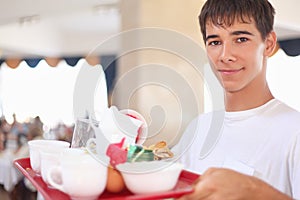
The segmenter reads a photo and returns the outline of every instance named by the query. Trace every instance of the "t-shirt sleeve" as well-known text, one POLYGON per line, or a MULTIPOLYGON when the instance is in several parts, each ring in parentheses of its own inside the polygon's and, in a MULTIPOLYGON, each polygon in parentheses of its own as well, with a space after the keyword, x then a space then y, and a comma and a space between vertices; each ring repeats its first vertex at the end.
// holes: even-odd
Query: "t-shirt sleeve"
POLYGON ((295 142, 292 148, 291 154, 292 156, 291 161, 292 159, 291 171, 292 169, 292 187, 293 199, 300 199, 300 130, 295 140, 295 142))

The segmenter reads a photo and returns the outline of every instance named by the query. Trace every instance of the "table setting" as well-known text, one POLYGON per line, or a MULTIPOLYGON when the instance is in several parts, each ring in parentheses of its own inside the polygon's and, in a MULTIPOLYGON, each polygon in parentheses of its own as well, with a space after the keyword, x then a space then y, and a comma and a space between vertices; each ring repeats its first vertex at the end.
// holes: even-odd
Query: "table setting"
POLYGON ((101 118, 96 120, 91 115, 86 119, 77 119, 71 143, 55 140, 37 140, 28 142, 30 151, 29 157, 15 160, 14 164, 19 171, 32 183, 46 200, 56 199, 61 200, 67 199, 78 200, 115 199, 153 199, 176 198, 193 191, 192 184, 200 175, 185 170, 183 165, 176 161, 174 154, 168 147, 167 142, 163 141, 159 141, 155 144, 148 146, 143 145, 148 135, 148 129, 147 124, 143 116, 137 112, 131 109, 119 110, 116 106, 111 106, 103 111, 101 118))

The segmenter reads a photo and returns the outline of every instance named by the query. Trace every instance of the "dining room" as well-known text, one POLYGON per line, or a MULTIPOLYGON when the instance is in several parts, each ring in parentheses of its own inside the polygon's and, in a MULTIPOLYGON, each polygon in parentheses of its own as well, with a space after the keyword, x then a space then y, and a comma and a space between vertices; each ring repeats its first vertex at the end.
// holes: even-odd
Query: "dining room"
MULTIPOLYGON (((37 191, 12 164, 14 159, 30 155, 17 150, 25 150, 26 142, 31 134, 29 127, 38 115, 43 123, 39 134, 34 135, 49 139, 57 139, 71 142, 76 119, 89 117, 92 112, 98 121, 105 108, 116 105, 120 110, 129 108, 140 113, 148 124, 148 136, 145 145, 149 146, 157 141, 167 141, 171 147, 177 143, 189 122, 201 113, 208 112, 222 107, 222 90, 219 85, 209 85, 213 79, 204 50, 198 22, 198 14, 205 0, 162 0, 158 1, 136 0, 49 0, 41 2, 34 0, 3 0, 0 13, 0 115, 5 122, 1 123, 0 165, 0 200, 16 199, 19 194, 28 194, 25 200, 37 197, 37 191), (105 79, 100 79, 96 71, 85 71, 85 67, 100 66, 105 79), (16 122, 21 125, 16 135, 12 128, 16 122), (212 91, 219 91, 220 99, 212 95, 212 91), (26 137, 21 136, 21 129, 26 137)), ((297 8, 298 0, 279 1, 269 0, 276 8, 275 30, 278 37, 279 50, 269 60, 270 65, 267 75, 272 93, 292 107, 300 111, 300 95, 293 92, 298 90, 300 55, 299 43, 300 33, 300 17, 297 8), (288 66, 290 70, 282 69, 283 65, 288 66)))

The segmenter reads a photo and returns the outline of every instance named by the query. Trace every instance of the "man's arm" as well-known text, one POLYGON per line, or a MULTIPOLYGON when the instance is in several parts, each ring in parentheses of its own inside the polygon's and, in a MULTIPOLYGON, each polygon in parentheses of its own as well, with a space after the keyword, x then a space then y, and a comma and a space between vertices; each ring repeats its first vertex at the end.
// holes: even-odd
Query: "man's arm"
POLYGON ((257 178, 252 176, 245 175, 229 169, 219 168, 209 168, 195 183, 194 188, 194 192, 191 194, 183 196, 180 200, 222 200, 226 199, 237 200, 269 200, 292 200, 292 198, 288 196, 277 190, 268 184, 257 178))

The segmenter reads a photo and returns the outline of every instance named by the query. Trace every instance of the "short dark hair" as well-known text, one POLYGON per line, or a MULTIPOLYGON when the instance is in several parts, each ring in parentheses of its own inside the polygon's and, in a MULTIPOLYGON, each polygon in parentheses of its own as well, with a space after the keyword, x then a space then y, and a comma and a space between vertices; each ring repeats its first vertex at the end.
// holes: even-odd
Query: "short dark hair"
POLYGON ((261 34, 262 39, 265 39, 266 37, 273 29, 275 10, 271 4, 266 0, 207 0, 203 6, 200 13, 199 17, 198 17, 202 35, 205 43, 206 37, 206 25, 209 20, 213 24, 219 26, 231 26, 236 20, 240 20, 240 22, 251 22, 251 20, 254 20, 256 27, 261 34))

